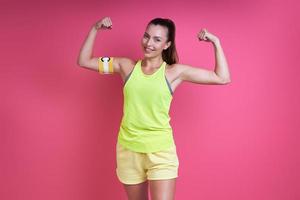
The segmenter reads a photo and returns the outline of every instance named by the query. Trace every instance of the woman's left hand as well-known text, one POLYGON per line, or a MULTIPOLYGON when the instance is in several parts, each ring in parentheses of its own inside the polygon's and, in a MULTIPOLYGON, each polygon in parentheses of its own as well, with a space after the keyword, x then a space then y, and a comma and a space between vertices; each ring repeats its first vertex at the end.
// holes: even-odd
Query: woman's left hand
POLYGON ((208 32, 207 29, 203 28, 198 34, 197 36, 200 41, 213 42, 213 43, 219 40, 218 37, 208 32))

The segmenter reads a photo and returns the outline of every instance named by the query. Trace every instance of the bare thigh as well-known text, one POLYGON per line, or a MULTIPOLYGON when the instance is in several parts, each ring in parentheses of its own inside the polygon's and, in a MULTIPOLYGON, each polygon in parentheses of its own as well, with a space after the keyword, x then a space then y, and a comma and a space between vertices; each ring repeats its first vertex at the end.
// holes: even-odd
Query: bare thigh
POLYGON ((126 185, 128 184, 123 184, 126 192, 127 194, 128 200, 148 200, 148 181, 145 181, 145 182, 138 184, 126 185))
POLYGON ((152 200, 173 200, 175 196, 176 184, 176 178, 172 179, 164 180, 149 180, 151 199, 152 200))

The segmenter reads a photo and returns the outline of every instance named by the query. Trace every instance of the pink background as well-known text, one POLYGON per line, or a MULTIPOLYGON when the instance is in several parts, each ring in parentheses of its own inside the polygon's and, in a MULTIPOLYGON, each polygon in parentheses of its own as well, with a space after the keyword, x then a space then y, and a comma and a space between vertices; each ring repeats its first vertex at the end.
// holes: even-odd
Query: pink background
POLYGON ((62 200, 125 199, 125 191, 115 175, 115 146, 122 113, 123 102, 122 81, 119 75, 100 76, 97 72, 81 68, 76 64, 80 48, 92 25, 98 20, 106 16, 112 17, 113 29, 97 35, 94 48, 94 56, 124 56, 136 59, 141 57, 140 39, 145 30, 146 23, 155 17, 170 17, 176 24, 176 43, 181 63, 213 70, 215 62, 212 43, 199 42, 196 37, 199 30, 204 28, 219 37, 229 65, 232 82, 228 85, 199 85, 185 82, 176 89, 171 107, 170 113, 180 164, 175 199, 238 200, 293 200, 300 199, 299 166, 300 156, 299 137, 300 107, 299 32, 299 3, 295 1, 265 1, 261 0, 249 1, 230 0, 226 1, 137 1, 50 1, 46 2, 34 1, 18 2, 4 1, 1 6, 1 60, 0 87, 1 91, 0 108, 0 200, 62 200))

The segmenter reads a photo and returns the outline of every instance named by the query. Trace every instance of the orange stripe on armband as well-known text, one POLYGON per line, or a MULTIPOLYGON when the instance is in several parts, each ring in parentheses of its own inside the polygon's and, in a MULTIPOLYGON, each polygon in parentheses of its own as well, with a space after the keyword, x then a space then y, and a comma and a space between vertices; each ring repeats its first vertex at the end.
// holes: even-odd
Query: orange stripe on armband
POLYGON ((99 57, 98 61, 99 67, 98 65, 99 70, 99 73, 104 74, 112 74, 114 73, 113 68, 113 57, 109 57, 105 56, 103 57, 99 57))

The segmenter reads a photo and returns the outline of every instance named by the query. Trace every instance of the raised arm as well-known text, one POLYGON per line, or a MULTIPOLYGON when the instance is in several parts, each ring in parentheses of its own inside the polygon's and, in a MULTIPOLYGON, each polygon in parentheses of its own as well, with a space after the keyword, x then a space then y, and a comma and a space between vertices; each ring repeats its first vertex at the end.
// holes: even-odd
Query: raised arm
MULTIPOLYGON (((80 52, 77 60, 77 64, 81 67, 99 72, 99 57, 93 57, 93 48, 95 40, 96 37, 98 32, 104 31, 106 29, 112 29, 112 23, 110 18, 109 17, 105 17, 94 24, 88 34, 80 50, 80 52)), ((113 60, 112 58, 113 71, 116 72, 120 72, 120 63, 122 60, 122 58, 116 57, 115 56, 113 60)))
POLYGON ((230 75, 227 62, 219 39, 215 36, 207 31, 206 29, 202 29, 202 30, 203 31, 199 32, 198 37, 200 41, 212 42, 214 46, 215 58, 215 67, 214 71, 203 69, 205 68, 194 67, 187 65, 179 64, 175 64, 176 67, 180 70, 180 74, 179 78, 183 81, 186 81, 199 84, 227 84, 231 82, 230 77, 230 75))

